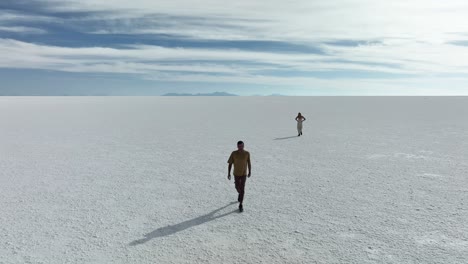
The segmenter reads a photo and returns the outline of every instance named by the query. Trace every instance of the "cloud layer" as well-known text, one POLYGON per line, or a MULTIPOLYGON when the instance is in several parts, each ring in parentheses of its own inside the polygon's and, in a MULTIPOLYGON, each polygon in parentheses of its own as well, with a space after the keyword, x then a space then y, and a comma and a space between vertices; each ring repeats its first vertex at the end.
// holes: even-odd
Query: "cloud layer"
POLYGON ((86 0, 74 1, 8 1, 0 5, 0 68, 47 70, 59 72, 129 74, 145 80, 191 83, 250 84, 256 95, 264 86, 281 88, 292 87, 290 91, 274 90, 286 94, 308 94, 307 89, 314 87, 325 89, 344 89, 351 88, 359 94, 400 94, 468 94, 468 87, 462 84, 468 80, 468 20, 468 2, 455 0, 445 1, 379 1, 361 0, 319 1, 240 1, 222 2, 209 0, 197 1, 152 1, 146 0, 122 1, 86 0))

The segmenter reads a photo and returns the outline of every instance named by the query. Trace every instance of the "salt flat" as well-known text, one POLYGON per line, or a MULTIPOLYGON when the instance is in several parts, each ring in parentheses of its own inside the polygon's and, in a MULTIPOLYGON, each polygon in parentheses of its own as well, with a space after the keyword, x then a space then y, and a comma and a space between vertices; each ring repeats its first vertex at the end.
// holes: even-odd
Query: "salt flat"
POLYGON ((468 97, 0 97, 0 263, 468 263, 468 97), (243 140, 251 153, 253 172, 247 183, 244 214, 238 213, 234 183, 227 180, 227 158, 238 140, 243 140), (299 111, 307 118, 303 137, 297 137, 294 118, 299 111))

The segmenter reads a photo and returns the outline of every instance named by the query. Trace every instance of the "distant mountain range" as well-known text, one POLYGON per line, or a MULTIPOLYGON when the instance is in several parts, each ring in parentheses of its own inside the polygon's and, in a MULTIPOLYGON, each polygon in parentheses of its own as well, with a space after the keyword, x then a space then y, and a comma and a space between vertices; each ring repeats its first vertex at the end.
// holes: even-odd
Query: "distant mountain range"
POLYGON ((168 93, 161 95, 164 96, 239 96, 237 95, 224 92, 214 92, 212 93, 199 93, 195 94, 185 93, 168 93))
MULTIPOLYGON (((188 93, 168 93, 161 95, 164 96, 240 96, 238 95, 225 92, 214 92, 212 93, 198 93, 194 94, 188 93)), ((251 95, 253 96, 285 96, 287 95, 277 94, 263 95, 259 94, 251 95)))

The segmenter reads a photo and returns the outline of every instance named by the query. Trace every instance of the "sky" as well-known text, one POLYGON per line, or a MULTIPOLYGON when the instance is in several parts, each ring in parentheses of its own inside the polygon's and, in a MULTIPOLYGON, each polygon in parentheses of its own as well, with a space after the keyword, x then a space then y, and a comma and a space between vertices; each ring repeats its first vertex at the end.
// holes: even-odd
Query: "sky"
POLYGON ((323 0, 265 1, 243 0, 230 1, 208 0, 131 0, 0 0, 0 95, 160 95, 166 93, 206 93, 220 91, 244 95, 468 95, 468 1, 464 0, 323 0))

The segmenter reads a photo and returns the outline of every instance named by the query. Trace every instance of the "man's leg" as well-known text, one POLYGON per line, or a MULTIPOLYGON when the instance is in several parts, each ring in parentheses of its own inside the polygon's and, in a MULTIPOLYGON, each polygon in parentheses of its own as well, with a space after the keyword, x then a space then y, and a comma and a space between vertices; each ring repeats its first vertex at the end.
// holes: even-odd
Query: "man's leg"
POLYGON ((240 177, 236 176, 234 176, 235 187, 239 195, 238 196, 238 202, 241 202, 241 181, 240 177))
POLYGON ((235 181, 236 189, 239 194, 238 198, 238 202, 242 203, 244 195, 245 183, 246 176, 235 176, 235 181))
POLYGON ((234 176, 235 180, 235 186, 238 193, 239 193, 238 198, 239 205, 239 209, 242 213, 243 209, 243 203, 245 187, 246 179, 248 177, 244 176, 234 176))
POLYGON ((240 185, 240 203, 242 204, 244 198, 245 190, 246 178, 247 178, 246 176, 242 176, 241 178, 240 185))
POLYGON ((240 192, 239 195, 239 203, 240 201, 239 208, 240 212, 244 211, 243 210, 243 202, 245 191, 246 176, 241 176, 243 177, 239 177, 240 192))

